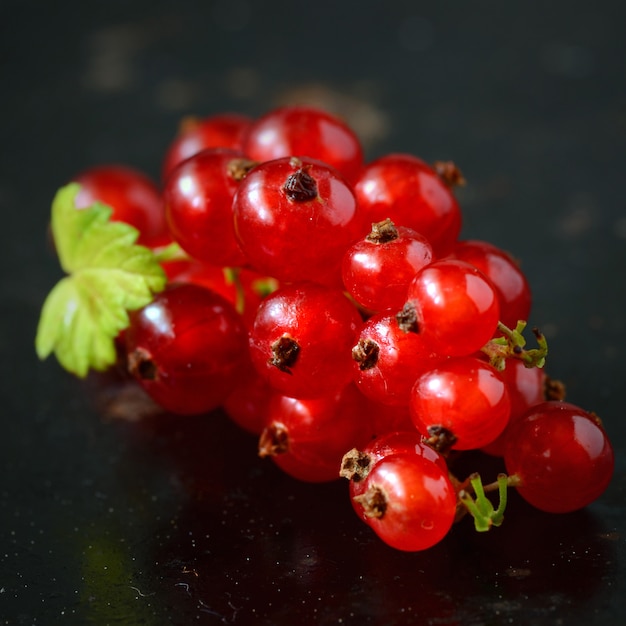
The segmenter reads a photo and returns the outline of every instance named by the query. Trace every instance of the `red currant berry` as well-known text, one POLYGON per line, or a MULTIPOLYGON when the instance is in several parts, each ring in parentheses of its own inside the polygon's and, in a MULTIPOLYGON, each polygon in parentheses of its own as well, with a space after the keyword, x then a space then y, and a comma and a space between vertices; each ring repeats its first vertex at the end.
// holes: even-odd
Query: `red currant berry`
POLYGON ((512 425, 507 435, 504 456, 507 472, 519 479, 518 490, 521 496, 535 507, 546 512, 561 513, 573 511, 585 507, 599 497, 609 485, 614 470, 614 451, 598 417, 574 405, 565 402, 551 401, 535 406, 512 425))
POLYGON ((343 121, 325 111, 307 106, 285 106, 271 111, 253 123, 243 144, 243 150, 249 157, 258 161, 267 161, 291 156, 306 157, 324 162, 335 168, 349 180, 354 180, 363 165, 363 153, 358 137, 343 121))
POLYGON ((405 308, 404 315, 409 323, 416 322, 418 329, 433 351, 448 356, 466 356, 478 351, 492 338, 497 328, 499 319, 499 305, 495 289, 489 280, 475 267, 462 261, 451 259, 445 259, 432 263, 419 271, 408 287, 408 304, 405 308))
POLYGON ((244 135, 252 123, 252 119, 244 115, 233 113, 225 113, 207 117, 202 119, 194 118, 187 118, 183 120, 178 134, 167 149, 162 168, 162 178, 165 182, 169 175, 178 164, 197 153, 210 148, 227 148, 241 151, 244 135))
POLYGON ((139 231, 138 243, 151 247, 167 244, 170 240, 167 228, 162 198, 157 186, 144 174, 130 167, 121 165, 101 165, 85 170, 74 177, 73 181, 79 183, 81 187, 76 198, 76 208, 86 208, 98 201, 113 208, 112 219, 128 223, 139 231))
POLYGON ((432 246, 423 236, 407 228, 395 226, 390 219, 372 225, 372 231, 364 238, 352 245, 344 255, 342 265, 342 275, 344 286, 357 303, 367 309, 374 311, 399 310, 406 301, 408 285, 418 271, 430 263, 433 257, 432 246))
POLYGON ((268 456, 284 471, 297 479, 309 482, 323 482, 338 479, 341 461, 346 450, 364 445, 369 437, 369 430, 363 420, 367 415, 364 406, 366 401, 351 384, 337 393, 313 399, 298 399, 278 394, 273 395, 269 405, 268 421, 259 441, 259 455, 268 456))
POLYGON ((321 163, 293 158, 285 158, 264 163, 255 168, 243 179, 236 194, 233 206, 236 232, 239 242, 251 265, 259 272, 276 277, 281 282, 309 281, 341 287, 341 260, 345 251, 362 233, 362 223, 357 212, 356 200, 350 187, 334 170, 321 163))
POLYGON ((235 194, 241 180, 252 165, 240 152, 222 149, 209 149, 196 154, 183 162, 173 170, 166 183, 163 194, 167 220, 172 236, 187 253, 196 259, 219 266, 242 266, 246 259, 235 238, 232 207, 235 194))
POLYGON ((467 262, 476 267, 492 282, 497 293, 500 307, 500 321, 510 328, 514 328, 519 320, 527 320, 530 313, 532 300, 529 283, 518 265, 508 253, 489 243, 475 240, 459 242, 451 252, 451 257, 467 262))
POLYGON ((365 490, 360 496, 356 496, 356 503, 362 507, 362 517, 383 541, 394 548, 405 551, 419 551, 433 546, 443 539, 451 528, 456 512, 456 493, 445 470, 437 463, 426 457, 416 454, 397 454, 384 458, 374 465, 365 480, 365 490))
POLYGON ((461 210, 449 186, 436 170, 417 157, 407 154, 389 154, 374 161, 365 166, 355 184, 355 192, 364 218, 371 222, 377 222, 389 218, 395 223, 418 232, 430 241, 437 256, 447 254, 457 240, 461 227, 461 210))
POLYGON ((271 294, 260 304, 250 338, 250 351, 254 365, 276 390, 293 397, 313 397, 331 394, 343 388, 352 379, 352 363, 350 354, 361 319, 357 310, 342 292, 308 283, 281 287, 271 294))
POLYGON ((242 319, 229 302, 216 293, 196 285, 172 283, 147 306, 131 314, 129 327, 124 333, 129 370, 151 397, 164 409, 179 414, 197 414, 210 411, 220 405, 234 386, 237 372, 247 361, 247 332, 242 319))
POLYGON ((362 325, 357 342, 352 349, 354 379, 360 391, 369 398, 382 404, 398 406, 408 406, 410 393, 414 383, 419 374, 432 368, 438 359, 431 351, 425 342, 422 334, 402 329, 395 315, 381 313, 370 318, 362 325))
POLYGON ((508 421, 510 412, 510 402, 506 385, 496 370, 486 362, 474 357, 459 357, 442 362, 434 369, 421 375, 416 381, 410 397, 410 411, 416 427, 425 437, 431 436, 434 429, 444 429, 454 437, 453 449, 468 450, 482 447, 492 442, 504 429, 508 421))

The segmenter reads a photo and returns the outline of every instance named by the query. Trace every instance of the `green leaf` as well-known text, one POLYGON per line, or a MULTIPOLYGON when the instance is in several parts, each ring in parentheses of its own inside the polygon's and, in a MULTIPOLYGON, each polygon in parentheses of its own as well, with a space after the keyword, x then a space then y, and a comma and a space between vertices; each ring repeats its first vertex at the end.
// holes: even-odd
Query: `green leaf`
POLYGON ((80 187, 74 182, 60 189, 55 196, 52 206, 51 226, 61 267, 68 275, 57 283, 44 302, 39 322, 35 343, 36 351, 41 360, 53 353, 65 369, 81 377, 85 376, 90 369, 104 370, 115 362, 115 337, 129 325, 128 311, 140 308, 152 301, 153 293, 163 290, 167 278, 151 249, 135 244, 139 233, 135 228, 122 222, 110 221, 112 209, 97 202, 87 209, 75 209, 75 199, 80 187))

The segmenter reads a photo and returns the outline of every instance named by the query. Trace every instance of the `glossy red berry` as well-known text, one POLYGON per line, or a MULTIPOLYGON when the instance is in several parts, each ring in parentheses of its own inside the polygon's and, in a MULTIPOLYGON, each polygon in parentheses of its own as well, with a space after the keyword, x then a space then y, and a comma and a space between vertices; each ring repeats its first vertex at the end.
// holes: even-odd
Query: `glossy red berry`
POLYGON ((495 289, 489 280, 475 267, 462 261, 451 259, 444 259, 428 265, 418 273, 410 284, 407 292, 408 304, 404 313, 409 323, 414 321, 433 351, 446 356, 466 356, 478 351, 492 338, 497 328, 499 319, 499 304, 495 289))
POLYGON ((254 122, 250 128, 243 145, 244 152, 252 159, 259 161, 267 161, 292 156, 309 158, 324 162, 341 172, 350 181, 354 180, 363 165, 363 154, 359 139, 351 128, 335 116, 325 111, 307 106, 287 106, 272 110, 254 122))
POLYGON ((444 429, 454 437, 452 448, 460 450, 476 449, 491 443, 504 429, 508 422, 510 411, 510 402, 506 385, 496 370, 486 362, 474 357, 460 357, 441 362, 432 370, 425 373, 418 377, 412 390, 409 404, 412 417, 416 428, 426 437, 432 436, 434 429, 444 429))
POLYGON ((147 306, 131 314, 130 326, 124 334, 129 370, 152 398, 167 411, 180 414, 197 414, 209 411, 220 405, 236 383, 238 373, 247 361, 247 332, 242 319, 229 302, 216 293, 197 285, 172 283, 147 306))
POLYGON ((267 422, 259 441, 259 455, 268 456, 284 471, 295 478, 309 482, 324 482, 338 479, 341 460, 346 450, 364 445, 369 438, 369 429, 366 422, 365 400, 351 384, 338 392, 317 398, 299 399, 277 394, 272 396, 269 406, 267 422))
POLYGON ((457 240, 461 227, 461 211, 455 196, 446 182, 435 169, 420 159, 410 154, 395 153, 380 157, 365 166, 355 184, 355 192, 364 218, 371 222, 377 222, 389 218, 396 224, 409 228, 423 235, 430 241, 437 256, 441 256, 449 252, 457 240))
POLYGON ((196 154, 183 162, 173 170, 166 183, 163 194, 167 222, 172 236, 189 255, 198 260, 220 266, 241 266, 247 261, 235 237, 233 221, 233 199, 241 181, 252 164, 239 152, 223 149, 209 149, 196 154))
POLYGON ((293 397, 317 397, 337 392, 350 382, 352 377, 352 362, 350 353, 361 319, 357 310, 341 291, 308 283, 282 287, 268 296, 260 305, 250 336, 250 351, 253 364, 259 372, 276 390, 293 397))
POLYGON ((235 225, 238 241, 250 264, 261 273, 273 276, 282 282, 310 281, 340 287, 341 283, 341 261, 346 248, 361 235, 363 230, 354 195, 350 187, 336 171, 321 163, 305 159, 285 158, 264 163, 253 169, 242 181, 236 194, 233 206, 235 225))
POLYGON ((550 401, 536 406, 514 423, 508 433, 504 456, 507 472, 520 480, 518 491, 522 497, 535 507, 544 511, 556 513, 570 512, 585 507, 599 497, 609 485, 614 470, 614 452, 606 433, 596 416, 574 405, 564 402, 550 401))
POLYGON ((72 178, 81 186, 76 198, 76 208, 85 208, 97 201, 113 208, 112 220, 125 222, 136 228, 139 232, 138 243, 151 247, 155 247, 166 244, 171 240, 167 228, 162 198, 159 190, 154 182, 142 172, 128 166, 115 164, 96 166, 83 171, 72 178))
POLYGON ((236 150, 241 150, 244 136, 253 121, 250 117, 236 113, 224 113, 201 118, 187 118, 183 120, 178 134, 167 149, 162 167, 162 178, 165 182, 175 167, 184 160, 203 150, 211 148, 226 148, 236 150))
POLYGON ((456 510, 456 493, 447 475, 440 465, 428 458, 417 454, 397 454, 384 458, 376 463, 365 479, 365 491, 355 499, 362 509, 362 518, 386 544, 404 551, 418 551, 432 547, 444 538, 452 526, 456 510))
POLYGON ((397 406, 408 406, 411 390, 419 374, 432 368, 438 360, 436 355, 431 351, 422 334, 401 328, 395 315, 384 313, 371 316, 362 326, 357 341, 352 349, 354 379, 360 391, 369 398, 382 404, 397 406))
POLYGON ((342 265, 342 277, 345 288, 360 305, 371 311, 400 310, 406 301, 408 285, 418 271, 430 263, 433 259, 432 247, 426 238, 412 230, 401 226, 397 227, 390 219, 373 224, 370 233, 351 246, 344 255, 342 265))

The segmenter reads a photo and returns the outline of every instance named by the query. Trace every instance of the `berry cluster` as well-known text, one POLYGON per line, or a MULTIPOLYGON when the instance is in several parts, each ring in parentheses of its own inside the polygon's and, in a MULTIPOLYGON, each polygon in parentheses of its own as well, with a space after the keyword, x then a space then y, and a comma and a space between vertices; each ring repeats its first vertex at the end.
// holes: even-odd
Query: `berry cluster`
POLYGON ((564 401, 562 386, 548 379, 543 369, 548 344, 536 329, 537 348, 527 349, 522 333, 532 305, 528 281, 510 254, 483 240, 459 240, 462 218, 454 187, 465 182, 452 162, 429 164, 410 154, 388 154, 366 164, 357 135, 343 122, 323 110, 293 106, 276 109, 255 120, 234 113, 186 121, 164 158, 162 189, 137 172, 121 166, 96 167, 79 174, 53 205, 53 230, 61 261, 72 284, 45 303, 36 346, 41 357, 53 351, 67 368, 83 376, 88 368, 105 369, 114 361, 107 339, 137 382, 164 410, 181 415, 205 413, 220 407, 241 427, 259 436, 259 453, 299 480, 318 482, 347 477, 354 510, 387 544, 404 551, 422 550, 439 542, 463 513, 471 514, 479 531, 502 523, 507 487, 515 486, 525 500, 544 511, 568 512, 585 506, 605 491, 613 472, 613 450, 598 417, 564 401), (451 473, 452 460, 469 449, 503 457, 508 474, 485 486, 476 473, 461 481, 451 473), (499 491, 497 508, 486 494, 499 491), (67 242, 76 234, 83 235, 76 245, 67 242), (62 209, 67 197, 73 204, 69 212, 62 209))

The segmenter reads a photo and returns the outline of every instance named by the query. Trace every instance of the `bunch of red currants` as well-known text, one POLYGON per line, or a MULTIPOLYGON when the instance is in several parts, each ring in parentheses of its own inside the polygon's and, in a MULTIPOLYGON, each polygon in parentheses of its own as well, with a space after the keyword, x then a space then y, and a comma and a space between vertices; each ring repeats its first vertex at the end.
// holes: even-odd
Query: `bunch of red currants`
POLYGON ((139 230, 139 242, 156 253, 173 242, 179 253, 162 260, 168 284, 145 306, 130 313, 130 324, 118 337, 129 372, 162 408, 176 414, 200 414, 221 407, 241 427, 259 436, 259 452, 297 479, 319 482, 348 477, 352 502, 357 513, 389 546, 408 551, 423 550, 440 541, 463 512, 473 515, 479 531, 502 522, 507 487, 514 486, 530 504, 549 512, 569 512, 585 506, 603 493, 613 475, 613 450, 598 417, 563 400, 562 387, 547 377, 543 368, 547 347, 544 336, 535 329, 536 348, 528 349, 522 333, 532 305, 527 279, 511 255, 488 242, 459 239, 463 217, 453 188, 465 181, 452 162, 427 163, 413 155, 393 153, 365 163, 359 138, 341 119, 314 107, 292 106, 275 109, 255 120, 233 113, 186 121, 164 157, 162 190, 132 168, 99 166, 77 175, 79 209, 97 201, 112 206, 112 219, 127 222, 139 230), (485 486, 476 474, 462 481, 451 474, 449 459, 469 449, 503 457, 508 474, 485 486), (490 490, 500 493, 497 508, 488 498, 490 490))

